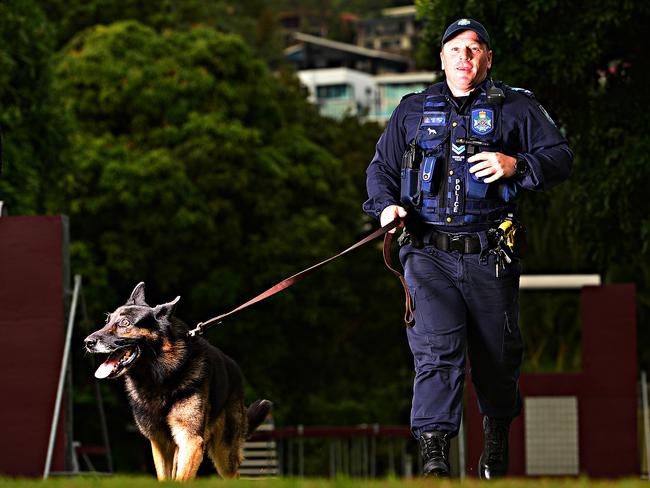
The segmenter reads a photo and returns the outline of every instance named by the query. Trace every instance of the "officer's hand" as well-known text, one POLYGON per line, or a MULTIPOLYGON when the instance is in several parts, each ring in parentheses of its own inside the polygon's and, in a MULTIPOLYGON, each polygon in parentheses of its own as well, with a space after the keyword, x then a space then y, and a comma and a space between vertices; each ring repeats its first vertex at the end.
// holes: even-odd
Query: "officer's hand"
MULTIPOLYGON (((403 207, 396 205, 388 205, 381 213, 380 218, 380 222, 382 227, 388 224, 398 218, 402 219, 407 216, 407 211, 403 207)), ((396 228, 389 231, 391 233, 395 232, 396 228)), ((403 226, 402 222, 399 227, 403 226)))
POLYGON ((503 177, 512 177, 515 173, 515 168, 516 158, 497 152, 479 152, 466 160, 471 163, 477 163, 470 167, 470 173, 475 173, 478 178, 486 178, 482 180, 485 183, 491 183, 503 177))

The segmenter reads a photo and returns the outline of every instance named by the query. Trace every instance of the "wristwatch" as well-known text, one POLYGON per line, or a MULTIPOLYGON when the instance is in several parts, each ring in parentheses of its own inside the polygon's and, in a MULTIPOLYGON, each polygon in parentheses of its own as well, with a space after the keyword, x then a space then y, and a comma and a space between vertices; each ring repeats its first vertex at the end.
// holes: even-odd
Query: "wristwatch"
POLYGON ((529 167, 527 162, 526 159, 520 156, 516 156, 516 161, 514 167, 515 175, 518 176, 524 176, 528 171, 529 167))

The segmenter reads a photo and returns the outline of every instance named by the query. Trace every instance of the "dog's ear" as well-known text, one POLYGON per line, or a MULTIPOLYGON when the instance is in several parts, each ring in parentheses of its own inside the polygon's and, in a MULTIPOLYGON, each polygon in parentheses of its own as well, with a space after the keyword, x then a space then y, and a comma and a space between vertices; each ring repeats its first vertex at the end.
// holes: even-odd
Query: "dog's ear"
POLYGON ((180 299, 180 296, 177 296, 173 301, 166 303, 158 305, 154 309, 154 317, 158 320, 165 318, 170 318, 173 314, 175 310, 177 304, 180 299))
POLYGON ((125 305, 137 305, 148 306, 145 300, 145 283, 140 281, 135 287, 125 305))

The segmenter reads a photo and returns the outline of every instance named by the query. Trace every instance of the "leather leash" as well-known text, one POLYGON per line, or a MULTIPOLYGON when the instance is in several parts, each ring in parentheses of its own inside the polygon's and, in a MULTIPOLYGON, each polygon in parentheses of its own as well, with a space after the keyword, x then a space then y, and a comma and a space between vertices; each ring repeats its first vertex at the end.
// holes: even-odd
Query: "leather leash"
POLYGON ((221 324, 224 319, 289 287, 305 278, 332 261, 364 245, 382 235, 385 235, 384 244, 384 259, 386 264, 392 272, 398 276, 402 282, 407 296, 407 314, 405 314, 405 321, 408 313, 412 317, 410 310, 410 297, 404 280, 400 273, 390 265, 390 245, 392 241, 392 235, 389 231, 401 225, 401 219, 396 219, 388 224, 380 228, 343 251, 285 279, 250 300, 230 311, 212 318, 204 322, 198 323, 196 327, 188 332, 189 336, 201 335, 211 326, 221 324))
POLYGON ((400 271, 393 266, 391 255, 391 245, 394 233, 386 233, 384 237, 383 256, 386 267, 396 276, 397 276, 401 283, 405 293, 405 304, 404 321, 406 326, 409 327, 413 326, 414 320, 412 305, 412 301, 405 278, 400 271))

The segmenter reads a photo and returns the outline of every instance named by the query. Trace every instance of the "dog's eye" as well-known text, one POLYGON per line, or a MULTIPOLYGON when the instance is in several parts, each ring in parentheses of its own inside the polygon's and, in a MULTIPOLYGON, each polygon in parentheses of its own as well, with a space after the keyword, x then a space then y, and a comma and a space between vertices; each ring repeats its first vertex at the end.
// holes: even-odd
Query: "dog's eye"
POLYGON ((122 319, 120 322, 120 326, 125 328, 130 326, 131 324, 128 319, 122 319))

